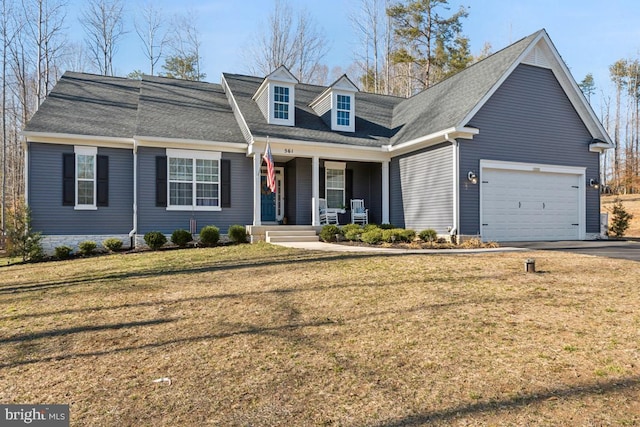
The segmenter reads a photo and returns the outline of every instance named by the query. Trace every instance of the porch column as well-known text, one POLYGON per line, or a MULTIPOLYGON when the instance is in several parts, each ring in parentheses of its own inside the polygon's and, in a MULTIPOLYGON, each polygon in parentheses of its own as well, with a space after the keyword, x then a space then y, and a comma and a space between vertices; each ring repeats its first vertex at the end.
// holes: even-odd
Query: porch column
POLYGON ((320 226, 319 217, 319 210, 318 206, 319 192, 319 157, 315 156, 312 159, 312 226, 320 226))
POLYGON ((254 196, 253 219, 253 226, 261 226, 261 168, 262 158, 258 152, 255 152, 253 158, 254 180, 254 196))
POLYGON ((390 200, 389 177, 389 161, 386 160, 382 162, 382 219, 382 223, 389 224, 390 222, 389 216, 390 212, 390 200))

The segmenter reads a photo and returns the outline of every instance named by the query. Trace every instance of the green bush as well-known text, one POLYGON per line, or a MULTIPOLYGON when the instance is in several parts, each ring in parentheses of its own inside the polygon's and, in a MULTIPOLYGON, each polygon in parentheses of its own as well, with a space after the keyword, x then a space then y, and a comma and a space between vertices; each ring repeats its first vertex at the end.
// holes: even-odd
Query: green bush
POLYGON ((394 225, 387 223, 383 223, 385 224, 381 224, 377 227, 383 230, 388 230, 396 228, 394 225))
POLYGON ((228 235, 231 241, 235 243, 247 243, 247 232, 245 227, 241 225, 231 225, 228 230, 228 235))
POLYGON ((182 248, 187 246, 188 243, 193 240, 192 234, 188 231, 183 229, 176 229, 172 234, 171 238, 171 242, 178 246, 182 248))
POLYGON ((102 244, 104 248, 112 252, 116 252, 120 250, 122 248, 123 244, 123 243, 120 239, 116 238, 108 238, 103 241, 102 244))
POLYGON ((336 240, 336 234, 340 235, 340 230, 338 226, 331 224, 329 225, 325 225, 322 229, 319 236, 323 241, 328 242, 335 242, 336 240))
POLYGON ((31 224, 31 213, 29 208, 18 204, 7 211, 8 217, 6 239, 6 248, 9 256, 20 256, 23 261, 38 261, 44 258, 44 253, 41 242, 42 236, 40 232, 33 231, 31 224))
POLYGON ((432 229, 424 229, 426 230, 422 230, 419 234, 420 239, 426 242, 435 242, 437 239, 437 234, 436 230, 432 229))
POLYGON ((370 244, 376 244, 380 243, 383 239, 383 230, 377 227, 362 233, 360 237, 363 242, 370 244))
POLYGON ((358 224, 347 224, 341 228, 341 232, 347 240, 352 241, 360 241, 360 236, 364 231, 362 227, 358 224))
POLYGON ((630 225, 630 221, 633 217, 633 215, 627 212, 623 205, 621 200, 618 197, 615 204, 613 208, 613 216, 611 221, 611 225, 609 231, 613 233, 615 237, 623 237, 626 231, 630 225))
POLYGON ((200 243, 204 246, 214 246, 219 242, 220 235, 218 227, 211 225, 202 228, 200 232, 199 239, 200 243))
POLYGON ((55 250, 54 257, 58 259, 68 259, 73 251, 73 247, 72 249, 71 247, 64 245, 56 247, 55 246, 54 252, 55 250))
POLYGON ((97 244, 95 241, 87 240, 88 241, 83 241, 78 244, 78 246, 80 254, 85 255, 91 255, 95 253, 96 252, 97 244))
POLYGON ((408 229, 393 228, 395 229, 387 229, 383 230, 382 236, 382 240, 389 243, 400 242, 411 242, 415 237, 415 231, 408 229))
POLYGON ((375 229, 379 228, 378 225, 370 223, 363 226, 363 231, 366 232, 375 229))
POLYGON ((156 231, 149 231, 144 236, 144 240, 148 247, 153 250, 156 250, 160 248, 167 242, 167 238, 163 233, 156 231))

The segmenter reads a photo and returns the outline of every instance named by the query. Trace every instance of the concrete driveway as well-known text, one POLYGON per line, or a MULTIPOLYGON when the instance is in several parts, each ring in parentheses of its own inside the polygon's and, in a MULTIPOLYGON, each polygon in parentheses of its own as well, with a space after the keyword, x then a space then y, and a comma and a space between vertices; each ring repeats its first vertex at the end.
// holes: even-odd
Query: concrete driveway
POLYGON ((640 261, 640 241, 620 240, 598 240, 594 241, 570 241, 548 242, 506 242, 500 243, 500 247, 512 247, 536 250, 544 250, 563 251, 597 256, 640 261))

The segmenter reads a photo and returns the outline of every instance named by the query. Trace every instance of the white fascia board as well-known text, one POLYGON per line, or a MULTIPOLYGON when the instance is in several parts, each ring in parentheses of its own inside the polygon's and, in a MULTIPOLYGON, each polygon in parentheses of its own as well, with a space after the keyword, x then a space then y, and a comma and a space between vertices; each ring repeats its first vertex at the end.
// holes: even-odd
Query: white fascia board
POLYGON ((142 136, 134 136, 135 140, 138 146, 163 148, 180 149, 211 150, 217 150, 227 152, 245 153, 247 149, 247 143, 236 143, 216 141, 209 141, 158 137, 142 136))
POLYGON ((613 146, 615 145, 604 142, 599 142, 597 143, 593 143, 589 144, 589 151, 592 152, 605 153, 603 152, 607 150, 615 147, 613 146))
POLYGON ((245 119, 229 86, 225 79, 223 74, 221 77, 221 85, 227 97, 230 102, 232 110, 237 121, 239 121, 239 125, 243 134, 247 139, 252 140, 252 137, 250 129, 245 119))
POLYGON ((458 126, 463 126, 470 122, 477 113, 502 85, 505 81, 512 73, 538 45, 542 40, 544 44, 543 50, 548 57, 551 66, 551 70, 581 118, 589 130, 593 137, 600 137, 604 139, 609 143, 613 143, 602 125, 584 96, 578 87, 569 70, 551 41, 546 31, 542 31, 529 45, 513 63, 494 85, 483 97, 469 113, 461 120, 458 126))
POLYGON ((395 145, 391 145, 383 146, 383 148, 390 152, 394 156, 424 148, 453 139, 473 139, 473 137, 479 133, 479 129, 470 127, 453 127, 437 132, 395 145))
POLYGON ((53 133, 41 132, 23 131, 22 134, 28 142, 47 143, 69 145, 89 145, 110 148, 133 148, 134 142, 134 138, 109 137, 103 136, 83 135, 73 134, 53 133))
MULTIPOLYGON (((364 147, 351 145, 331 143, 322 143, 306 141, 272 138, 269 138, 269 142, 273 156, 280 155, 290 157, 306 157, 304 158, 320 157, 324 159, 330 159, 348 161, 378 162, 389 161, 390 157, 388 152, 382 148, 378 147, 364 147)), ((248 147, 247 156, 251 156, 264 150, 267 138, 256 138, 254 142, 259 144, 252 144, 248 147)))

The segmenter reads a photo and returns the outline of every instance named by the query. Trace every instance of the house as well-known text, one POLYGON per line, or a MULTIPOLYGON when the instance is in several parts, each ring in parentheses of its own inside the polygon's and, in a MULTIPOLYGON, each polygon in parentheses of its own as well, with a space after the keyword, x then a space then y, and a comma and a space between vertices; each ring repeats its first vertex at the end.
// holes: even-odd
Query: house
POLYGON ((48 247, 113 237, 140 242, 144 233, 154 230, 170 234, 177 229, 216 224, 223 234, 232 223, 257 228, 266 224, 319 225, 318 199, 325 198, 330 208, 343 209, 352 197, 365 199, 371 221, 420 230, 433 227, 439 234, 459 237, 474 236, 496 241, 594 239, 600 234, 599 196, 600 154, 613 144, 576 84, 545 30, 538 31, 409 99, 361 92, 346 75, 327 87, 300 83, 284 66, 263 77, 223 73, 220 85, 145 76, 142 81, 66 72, 25 129, 27 200, 32 212, 32 227, 44 234, 48 247), (268 141, 274 158, 277 192, 266 191, 263 155, 268 141))

